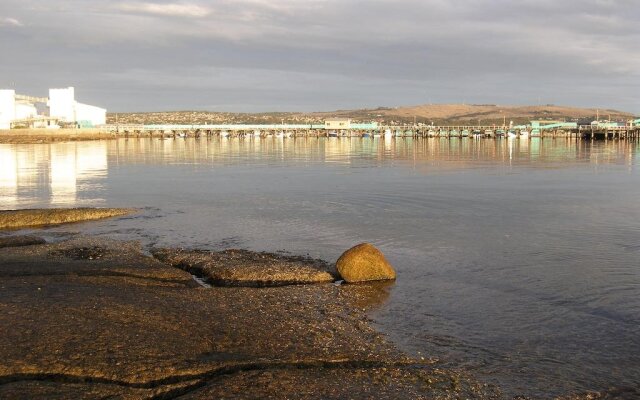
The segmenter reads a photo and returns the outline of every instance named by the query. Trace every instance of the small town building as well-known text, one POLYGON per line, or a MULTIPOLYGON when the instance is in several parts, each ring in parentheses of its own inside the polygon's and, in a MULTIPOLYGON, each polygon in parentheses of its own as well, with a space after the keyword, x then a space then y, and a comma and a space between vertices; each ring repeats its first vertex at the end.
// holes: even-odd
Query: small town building
POLYGON ((325 129, 334 130, 344 130, 351 129, 351 119, 347 118, 332 118, 330 119, 326 119, 325 122, 325 129))

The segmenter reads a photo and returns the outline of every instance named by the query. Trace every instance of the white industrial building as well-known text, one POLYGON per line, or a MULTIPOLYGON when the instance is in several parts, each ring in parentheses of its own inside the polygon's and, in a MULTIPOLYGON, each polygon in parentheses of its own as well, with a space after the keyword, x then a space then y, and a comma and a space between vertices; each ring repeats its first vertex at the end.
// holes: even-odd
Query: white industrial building
POLYGON ((62 126, 83 127, 93 127, 106 124, 106 109, 77 102, 75 98, 75 91, 73 87, 59 89, 50 89, 48 98, 33 97, 16 94, 15 90, 0 90, 0 129, 10 129, 16 126, 21 126, 35 128, 58 128, 62 126), (44 110, 38 114, 37 104, 43 105, 44 110))
POLYGON ((16 110, 15 91, 11 90, 0 90, 0 129, 9 129, 12 121, 16 119, 16 110))

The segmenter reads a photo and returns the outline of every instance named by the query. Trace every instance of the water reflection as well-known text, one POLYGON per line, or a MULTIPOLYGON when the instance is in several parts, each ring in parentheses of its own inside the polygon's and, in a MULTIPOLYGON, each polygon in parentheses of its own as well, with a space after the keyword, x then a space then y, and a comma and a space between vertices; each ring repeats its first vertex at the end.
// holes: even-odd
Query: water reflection
POLYGON ((369 282, 358 284, 346 284, 341 286, 341 293, 358 308, 367 311, 371 311, 382 307, 389 298, 390 292, 395 284, 393 281, 382 281, 378 282, 369 282))
POLYGON ((102 191, 110 164, 218 165, 222 166, 245 165, 300 165, 327 164, 336 166, 361 167, 388 165, 411 168, 422 173, 435 171, 481 168, 488 166, 517 167, 531 167, 560 168, 586 163, 597 166, 610 164, 627 165, 631 170, 637 163, 640 144, 626 141, 594 142, 565 139, 525 139, 479 140, 463 138, 433 138, 423 139, 400 138, 251 138, 149 139, 122 139, 117 141, 18 145, 0 145, 0 208, 22 208, 38 204, 52 206, 102 203, 102 191))
POLYGON ((108 165, 108 142, 83 142, 81 143, 61 143, 34 145, 0 145, 0 208, 8 209, 17 208, 27 208, 33 206, 66 206, 100 204, 103 200, 100 195, 104 179, 107 175, 108 165))
POLYGON ((76 153, 72 146, 74 145, 61 144, 51 145, 50 168, 50 178, 51 200, 51 204, 67 204, 74 203, 76 199, 76 153))
POLYGON ((489 163, 507 166, 526 166, 539 163, 546 163, 557 167, 561 164, 573 164, 577 161, 595 164, 621 164, 634 165, 640 150, 639 143, 625 141, 593 142, 570 139, 525 139, 479 140, 460 138, 429 138, 425 139, 399 138, 275 138, 245 138, 156 139, 124 140, 110 143, 110 156, 115 157, 119 162, 171 164, 264 164, 323 163, 350 166, 390 163, 397 165, 410 165, 417 168, 435 165, 449 169, 482 167, 489 163))
POLYGON ((16 154, 11 148, 0 146, 0 197, 5 204, 9 207, 12 207, 17 201, 18 175, 18 164, 16 154))
MULTIPOLYGON (((399 278, 393 289, 377 286, 345 286, 343 291, 361 307, 371 311, 377 321, 404 350, 429 354, 472 368, 511 395, 527 394, 534 398, 637 384, 640 349, 640 276, 638 272, 640 210, 635 206, 640 195, 640 175, 636 172, 640 143, 625 141, 592 142, 567 139, 505 139, 501 140, 384 138, 252 138, 146 139, 43 145, 0 146, 0 208, 98 204, 141 208, 139 217, 73 227, 83 232, 142 242, 148 246, 216 248, 227 244, 259 251, 283 250, 333 261, 349 246, 367 241, 380 247, 397 269, 399 278)), ((67 233, 64 225, 49 232, 67 233)))

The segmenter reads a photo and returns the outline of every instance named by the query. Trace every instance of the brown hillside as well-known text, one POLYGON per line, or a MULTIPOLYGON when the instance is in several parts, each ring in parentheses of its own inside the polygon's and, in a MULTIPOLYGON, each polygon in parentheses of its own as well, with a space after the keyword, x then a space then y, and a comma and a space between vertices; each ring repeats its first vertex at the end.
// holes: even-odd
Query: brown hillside
MULTIPOLYGON (((359 121, 377 121, 383 123, 405 123, 416 122, 440 124, 470 124, 468 125, 502 123, 504 119, 518 124, 527 123, 532 120, 593 121, 599 111, 600 119, 610 119, 616 121, 626 121, 633 117, 632 114, 614 110, 599 110, 551 105, 535 106, 467 105, 463 104, 434 104, 402 107, 305 113, 289 112, 267 113, 239 113, 196 111, 161 112, 147 113, 118 113, 118 123, 177 124, 210 124, 233 123, 264 124, 295 123, 321 123, 328 117, 347 117, 359 121)), ((108 114, 108 123, 115 123, 115 114, 108 114)))
MULTIPOLYGON (((436 105, 432 106, 423 106, 409 107, 398 109, 396 115, 405 116, 411 116, 411 112, 427 118, 472 120, 475 119, 497 119, 505 117, 508 119, 519 118, 526 118, 530 119, 543 118, 560 119, 564 118, 575 119, 591 118, 595 119, 598 112, 596 109, 587 109, 567 107, 551 105, 543 106, 514 106, 468 105, 436 105)), ((613 119, 618 118, 626 119, 632 116, 629 114, 616 111, 608 111, 600 110, 601 116, 608 116, 605 114, 611 113, 613 119)))
POLYGON ((569 121, 586 120, 595 120, 599 111, 600 119, 608 119, 626 121, 634 116, 631 114, 614 110, 601 110, 559 106, 554 105, 534 106, 467 105, 461 104, 434 104, 392 108, 383 108, 372 110, 342 111, 331 113, 318 113, 314 115, 325 115, 348 116, 360 119, 364 119, 409 122, 415 120, 419 122, 450 123, 456 122, 473 124, 484 123, 498 123, 504 120, 522 123, 537 119, 548 120, 565 120, 569 121))

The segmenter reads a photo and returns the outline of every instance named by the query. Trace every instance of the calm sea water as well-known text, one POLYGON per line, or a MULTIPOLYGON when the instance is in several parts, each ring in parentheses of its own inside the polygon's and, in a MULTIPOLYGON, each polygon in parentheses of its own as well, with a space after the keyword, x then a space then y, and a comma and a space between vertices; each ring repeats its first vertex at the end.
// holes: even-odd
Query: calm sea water
POLYGON ((368 240, 381 248, 398 270, 398 282, 380 291, 368 305, 379 328, 410 354, 437 357, 443 365, 466 369, 484 381, 499 384, 507 395, 523 394, 538 397, 612 388, 638 396, 640 377, 640 144, 631 142, 590 142, 561 139, 527 140, 310 138, 306 139, 136 139, 101 142, 25 145, 0 145, 0 209, 67 206, 118 206, 143 208, 136 217, 48 229, 45 234, 54 239, 82 233, 141 240, 146 246, 182 246, 214 249, 237 247, 271 251, 283 250, 334 260, 351 245, 368 240))

